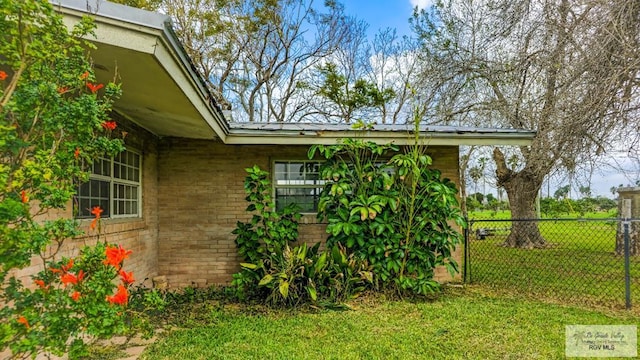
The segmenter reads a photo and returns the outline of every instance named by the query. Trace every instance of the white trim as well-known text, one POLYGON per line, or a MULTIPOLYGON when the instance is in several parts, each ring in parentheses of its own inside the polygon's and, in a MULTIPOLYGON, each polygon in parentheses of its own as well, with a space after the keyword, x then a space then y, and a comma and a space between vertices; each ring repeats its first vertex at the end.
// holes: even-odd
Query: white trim
MULTIPOLYGON (((309 145, 318 144, 329 145, 336 144, 346 138, 360 138, 380 144, 392 143, 401 146, 414 144, 414 137, 402 133, 385 131, 369 131, 364 133, 355 131, 337 131, 325 132, 319 131, 288 133, 282 130, 274 131, 264 131, 246 130, 242 131, 232 130, 230 134, 224 140, 225 144, 242 145, 309 145)), ((463 145, 503 145, 526 146, 531 144, 533 134, 508 133, 486 134, 470 133, 454 134, 450 133, 429 132, 419 137, 427 145, 435 146, 440 145, 454 146, 463 145)))
MULTIPOLYGON (((280 159, 271 159, 271 181, 273 204, 277 210, 277 189, 309 189, 324 188, 324 184, 317 184, 317 186, 312 185, 277 185, 276 172, 276 163, 316 163, 321 164, 326 160, 304 159, 287 159, 284 158, 280 159)), ((317 214, 317 208, 315 212, 311 212, 301 211, 301 215, 317 214)), ((317 181, 327 181, 319 178, 317 181)))
MULTIPOLYGON (((114 157, 99 157, 109 162, 110 170, 110 174, 109 176, 94 174, 92 168, 89 177, 89 181, 95 180, 109 183, 109 215, 104 217, 106 219, 123 219, 121 218, 131 219, 142 218, 143 186, 143 155, 140 151, 126 147, 125 151, 135 154, 139 157, 138 176, 138 182, 133 180, 121 179, 114 177, 114 170, 115 164, 114 157), (137 200, 137 214, 114 214, 116 205, 114 195, 114 187, 119 184, 130 186, 137 186, 138 192, 136 202, 137 200)), ((77 218, 81 220, 87 219, 86 217, 77 218)), ((78 192, 77 197, 81 196, 78 192)), ((123 201, 127 199, 119 199, 123 201)))

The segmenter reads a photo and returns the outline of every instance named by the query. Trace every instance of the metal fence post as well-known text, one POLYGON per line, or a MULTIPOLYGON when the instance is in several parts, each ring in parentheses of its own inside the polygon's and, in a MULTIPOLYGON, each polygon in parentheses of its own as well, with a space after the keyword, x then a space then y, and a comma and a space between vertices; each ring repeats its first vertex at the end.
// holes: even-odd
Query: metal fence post
POLYGON ((631 199, 623 199, 621 210, 621 214, 623 219, 623 229, 624 233, 623 237, 624 255, 625 283, 625 299, 626 309, 631 309, 630 276, 630 236, 629 232, 631 215, 631 199))
POLYGON ((468 218, 466 218, 466 222, 467 226, 464 230, 464 256, 463 277, 463 282, 467 284, 468 271, 469 251, 468 246, 469 248, 469 229, 471 225, 468 218))
POLYGON ((624 231, 624 256, 625 278, 625 297, 626 309, 631 309, 631 301, 630 278, 630 233, 629 235, 630 221, 626 218, 623 223, 624 231))

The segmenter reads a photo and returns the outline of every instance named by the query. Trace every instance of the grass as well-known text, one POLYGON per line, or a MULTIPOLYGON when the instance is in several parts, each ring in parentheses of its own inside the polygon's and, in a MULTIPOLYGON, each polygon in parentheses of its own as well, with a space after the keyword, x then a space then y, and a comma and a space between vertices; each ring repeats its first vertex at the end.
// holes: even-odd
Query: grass
POLYGON ((289 312, 215 304, 185 309, 199 321, 188 323, 188 327, 170 332, 146 350, 140 359, 399 359, 564 359, 565 325, 580 324, 637 324, 640 318, 629 313, 616 312, 606 313, 573 307, 549 304, 518 298, 498 297, 476 286, 465 289, 448 290, 435 301, 390 301, 378 298, 368 298, 351 303, 352 311, 289 312))
MULTIPOLYGON (((582 214, 576 212, 570 213, 563 213, 553 218, 577 219, 575 218, 598 219, 608 219, 617 217, 617 210, 611 210, 613 211, 606 212, 602 211, 598 212, 589 212, 582 214)), ((495 211, 491 210, 483 210, 479 211, 473 211, 469 213, 469 218, 474 219, 511 219, 511 214, 509 210, 499 210, 495 211)), ((541 218, 551 218, 543 213, 541 218)))
MULTIPOLYGON (((472 282, 498 287, 507 287, 516 291, 571 300, 586 303, 594 303, 619 308, 625 305, 624 257, 615 254, 616 234, 616 222, 594 220, 596 221, 539 221, 539 229, 549 246, 543 249, 517 249, 500 246, 509 234, 508 230, 499 232, 480 241, 475 235, 476 229, 485 227, 509 229, 512 222, 474 222, 470 233, 469 248, 469 277, 472 282)), ((631 290, 632 298, 640 307, 640 257, 631 257, 631 290)), ((591 214, 590 219, 602 219, 604 214, 591 214)), ((496 214, 495 219, 508 218, 508 214, 496 214)), ((473 214, 478 218, 483 214, 473 214)))

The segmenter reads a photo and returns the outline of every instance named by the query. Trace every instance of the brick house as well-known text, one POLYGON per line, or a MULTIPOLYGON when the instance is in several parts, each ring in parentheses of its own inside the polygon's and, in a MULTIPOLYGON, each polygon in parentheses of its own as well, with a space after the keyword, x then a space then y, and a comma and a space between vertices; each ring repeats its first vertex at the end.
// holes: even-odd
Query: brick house
MULTIPOLYGON (((116 70, 122 84, 123 96, 115 105, 113 117, 127 134, 125 139, 127 151, 112 159, 100 159, 94 166, 90 182, 80 187, 77 199, 80 219, 90 218, 89 208, 100 204, 105 210, 101 240, 118 243, 135 252, 125 265, 128 270, 134 270, 137 279, 150 285, 150 279, 159 275, 166 276, 170 287, 227 283, 239 267, 232 231, 238 220, 248 219, 243 184, 246 168, 256 164, 272 173, 278 179, 296 178, 306 191, 296 198, 312 209, 314 185, 306 186, 305 175, 291 170, 307 160, 306 153, 311 144, 331 144, 342 138, 351 137, 357 134, 344 125, 282 124, 231 124, 212 97, 179 42, 167 16, 97 0, 68 0, 54 0, 69 25, 88 12, 94 13, 97 25, 96 38, 92 40, 98 48, 92 51, 98 81, 105 82, 112 79, 116 70)), ((436 167, 448 178, 459 184, 458 157, 460 145, 527 145, 534 134, 529 131, 432 126, 423 128, 420 134, 428 145, 436 167)), ((392 142, 401 145, 409 142, 406 127, 385 125, 358 134, 378 143, 392 142)), ((323 225, 311 213, 303 216, 300 232, 301 241, 316 242, 326 238, 323 225)), ((273 181, 277 201, 285 201, 301 187, 286 181, 273 181)), ((63 254, 76 255, 80 245, 97 241, 97 235, 67 241, 63 254)), ((21 276, 30 276, 42 267, 34 260, 32 266, 19 272, 21 276)), ((88 227, 89 220, 81 220, 83 226, 88 227)))

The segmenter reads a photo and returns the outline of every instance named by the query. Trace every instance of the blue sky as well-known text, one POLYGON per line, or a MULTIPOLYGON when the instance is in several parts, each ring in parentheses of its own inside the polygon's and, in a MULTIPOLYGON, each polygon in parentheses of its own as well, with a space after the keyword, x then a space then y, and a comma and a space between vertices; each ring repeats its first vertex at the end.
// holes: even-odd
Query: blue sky
POLYGON ((383 29, 389 27, 397 29, 400 36, 405 35, 411 35, 408 19, 412 16, 414 6, 418 6, 422 8, 431 4, 432 0, 343 0, 342 3, 344 4, 346 13, 355 16, 365 21, 369 24, 368 34, 372 37, 379 29, 383 29))

